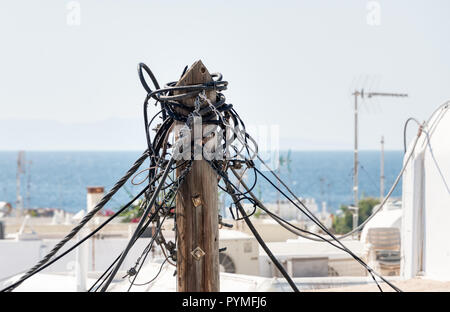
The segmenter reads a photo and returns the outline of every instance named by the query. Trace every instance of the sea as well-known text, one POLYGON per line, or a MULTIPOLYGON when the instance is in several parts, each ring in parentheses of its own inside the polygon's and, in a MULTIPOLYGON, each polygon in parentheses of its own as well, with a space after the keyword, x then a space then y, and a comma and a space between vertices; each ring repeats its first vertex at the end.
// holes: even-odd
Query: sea
MULTIPOLYGON (((21 194, 25 208, 59 208, 69 212, 76 212, 86 207, 86 186, 104 186, 106 191, 115 184, 142 153, 137 151, 26 151, 24 159, 24 172, 19 174, 21 194)), ((276 171, 298 197, 314 198, 318 203, 326 201, 328 211, 334 213, 342 206, 353 203, 353 151, 281 151, 280 156, 282 160, 276 171)), ((359 197, 380 197, 380 151, 359 151, 359 197)), ((0 155, 0 201, 10 202, 15 207, 17 188, 17 164, 18 152, 2 151, 0 155)), ((385 151, 385 193, 389 190, 402 167, 403 151, 385 151)), ((105 208, 113 210, 118 209, 142 189, 142 185, 135 186, 129 182, 117 193, 105 208)), ((259 176, 253 192, 265 202, 275 202, 283 197, 266 181, 259 176)), ((247 184, 251 185, 255 179, 251 170, 244 174, 247 184)), ((393 193, 394 197, 401 197, 401 182, 393 193)), ((270 172, 263 171, 266 176, 271 177, 270 172)), ((224 201, 227 205, 231 202, 225 198, 224 201)), ((257 163, 258 168, 264 169, 257 163)), ((276 166, 277 162, 270 162, 276 166)))

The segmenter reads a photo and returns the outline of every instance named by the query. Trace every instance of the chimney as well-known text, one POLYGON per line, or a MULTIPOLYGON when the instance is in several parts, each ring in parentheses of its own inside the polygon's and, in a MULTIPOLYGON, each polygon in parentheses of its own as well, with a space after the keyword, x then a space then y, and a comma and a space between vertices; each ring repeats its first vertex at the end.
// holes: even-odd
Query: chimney
MULTIPOLYGON (((96 205, 100 202, 104 195, 104 187, 100 186, 89 186, 91 187, 87 187, 87 211, 88 213, 94 209, 96 205)), ((91 270, 95 272, 95 236, 90 240, 91 244, 91 270)), ((99 218, 94 216, 90 225, 91 230, 93 230, 93 225, 98 225, 100 222, 99 218)))
POLYGON ((89 186, 91 187, 87 187, 87 212, 89 213, 100 201, 104 195, 104 187, 98 186, 89 186))
MULTIPOLYGON (((89 257, 89 244, 90 242, 92 247, 91 251, 93 271, 95 267, 95 243, 94 238, 85 242, 76 249, 76 290, 79 292, 85 292, 87 289, 88 267, 89 257)), ((88 213, 93 210, 95 206, 99 203, 104 193, 104 187, 94 186, 96 187, 87 187, 87 205, 86 209, 88 213)), ((79 231, 78 236, 78 241, 87 236, 92 229, 89 222, 79 231)), ((77 219, 81 220, 85 215, 84 209, 83 212, 77 215, 77 219)))

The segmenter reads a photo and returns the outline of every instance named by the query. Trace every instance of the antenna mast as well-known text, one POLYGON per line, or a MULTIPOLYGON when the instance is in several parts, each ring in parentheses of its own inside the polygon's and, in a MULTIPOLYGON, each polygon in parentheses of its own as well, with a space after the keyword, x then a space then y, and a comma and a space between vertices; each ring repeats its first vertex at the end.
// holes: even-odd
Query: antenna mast
POLYGON ((399 93, 395 93, 373 92, 369 92, 365 93, 363 88, 361 91, 355 90, 352 94, 354 97, 354 161, 353 190, 355 213, 357 216, 358 212, 358 203, 359 199, 358 188, 358 168, 359 164, 358 157, 358 95, 363 99, 365 97, 369 98, 381 96, 379 97, 407 97, 409 94, 399 93))
POLYGON ((19 151, 18 154, 17 161, 16 182, 16 204, 17 216, 21 216, 22 214, 23 204, 23 200, 21 194, 21 176, 25 171, 25 167, 24 169, 25 163, 25 156, 24 151, 19 151))
POLYGON ((380 170, 380 202, 383 201, 384 197, 384 184, 385 180, 384 171, 384 136, 381 136, 381 142, 380 140, 381 146, 381 151, 380 170))

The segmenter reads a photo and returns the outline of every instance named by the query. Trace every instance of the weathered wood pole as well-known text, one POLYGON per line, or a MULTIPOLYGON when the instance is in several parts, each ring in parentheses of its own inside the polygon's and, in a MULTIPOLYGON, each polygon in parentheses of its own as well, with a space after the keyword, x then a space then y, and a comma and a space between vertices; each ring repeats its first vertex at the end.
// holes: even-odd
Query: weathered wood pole
MULTIPOLYGON (((177 251, 177 292, 208 292, 219 291, 218 220, 218 183, 217 176, 207 162, 203 160, 193 160, 192 167, 176 198, 177 251)), ((198 84, 212 81, 210 74, 200 59, 190 67, 178 82, 177 86, 198 84)), ((208 91, 206 95, 214 104, 216 97, 216 91, 208 91)), ((183 104, 194 107, 194 98, 183 99, 183 104)), ((179 168, 177 174, 184 168, 179 168)), ((207 126, 202 126, 202 130, 207 126)))

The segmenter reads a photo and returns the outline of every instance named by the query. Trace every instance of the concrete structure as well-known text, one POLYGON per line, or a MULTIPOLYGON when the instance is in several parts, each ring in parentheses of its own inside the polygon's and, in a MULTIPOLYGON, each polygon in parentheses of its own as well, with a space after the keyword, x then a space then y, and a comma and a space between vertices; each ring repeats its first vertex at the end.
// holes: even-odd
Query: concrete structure
MULTIPOLYGON (((70 253, 52 265, 46 268, 44 272, 71 274, 72 276, 76 275, 77 270, 84 275, 84 281, 87 281, 86 273, 105 270, 123 249, 128 241, 128 237, 109 237, 104 238, 98 237, 94 239, 90 239, 84 243, 83 251, 77 257, 75 252, 70 253), (95 270, 92 269, 95 262, 95 270)), ((0 280, 20 273, 30 268, 36 263, 60 241, 62 234, 59 238, 27 240, 18 240, 8 239, 0 240, 0 280)), ((228 247, 222 254, 221 258, 231 260, 234 267, 233 273, 252 275, 259 275, 258 259, 259 251, 256 239, 249 235, 237 231, 222 229, 219 233, 219 248, 228 247)), ((142 251, 149 242, 150 238, 142 238, 137 241, 122 265, 121 270, 126 270, 133 266, 137 258, 141 255, 142 251)), ((169 221, 163 233, 167 240, 173 240, 173 233, 169 221)), ((158 246, 154 252, 149 254, 149 258, 161 257, 161 251, 158 246)), ((124 229, 128 228, 128 224, 121 223, 124 229)), ((83 287, 83 277, 78 283, 83 287)), ((221 271, 227 271, 224 266, 221 271)))
MULTIPOLYGON (((387 201, 385 205, 382 210, 377 213, 364 227, 361 233, 360 240, 364 244, 366 241, 367 234, 370 228, 384 228, 393 227, 397 228, 401 231, 402 214, 403 214, 401 201, 387 201)), ((378 205, 373 208, 373 211, 377 211, 378 205)))
MULTIPOLYGON (((253 218, 252 220, 253 224, 265 242, 283 242, 289 239, 296 239, 298 236, 294 234, 287 231, 283 228, 275 221, 270 218, 261 217, 263 218, 253 218)), ((236 221, 232 220, 226 220, 225 222, 229 223, 234 225, 233 229, 240 231, 252 236, 252 234, 250 230, 243 220, 236 221)), ((299 227, 302 225, 297 222, 290 222, 299 227)))
MULTIPOLYGON (((277 203, 264 203, 265 207, 271 212, 286 220, 291 221, 296 221, 301 223, 307 227, 311 225, 310 219, 305 215, 295 206, 291 202, 284 200, 277 203)), ((302 203, 307 206, 310 211, 324 223, 326 223, 331 227, 331 214, 327 211, 326 202, 322 202, 321 209, 317 203, 314 198, 301 198, 302 203)), ((254 209, 253 204, 249 203, 244 203, 243 206, 246 211, 250 212, 254 209)), ((261 210, 261 215, 264 216, 267 214, 261 210)))
MULTIPOLYGON (((450 280, 450 244, 447 239, 450 235, 450 192, 449 188, 450 174, 450 146, 449 142, 450 122, 449 101, 436 110, 428 121, 413 153, 413 157, 407 166, 403 178, 403 185, 402 252, 402 275, 408 279, 420 275, 431 279, 450 280)), ((412 144, 405 154, 408 155, 412 149, 412 144)))
MULTIPOLYGON (((15 289, 15 292, 72 292, 77 291, 75 284, 75 276, 68 274, 42 273, 38 273, 15 289)), ((264 292, 281 290, 279 286, 279 281, 276 279, 220 272, 220 290, 226 292, 241 291, 264 292)), ((176 292, 176 278, 174 275, 174 267, 166 263, 155 281, 143 286, 133 286, 131 291, 136 292, 176 292)), ((145 283, 156 276, 161 266, 161 259, 154 262, 144 265, 135 283, 145 283)), ((125 275, 125 271, 119 271, 118 277, 113 281, 108 291, 115 292, 126 292, 130 284, 127 278, 121 279, 125 275)), ((87 281, 88 288, 95 282, 102 272, 90 272, 87 281)), ((0 287, 3 287, 14 282, 18 278, 17 276, 0 282, 0 287)))
POLYGON ((232 230, 227 230, 223 229, 219 231, 219 247, 222 248, 226 247, 227 249, 219 254, 220 268, 222 272, 251 275, 259 275, 259 247, 258 243, 254 237, 244 233, 232 230))
MULTIPOLYGON (((18 274, 27 270, 34 265, 60 241, 59 237, 58 239, 46 239, 18 241, 8 239, 0 240, 0 280, 18 274)), ((96 239, 95 258, 98 271, 106 269, 110 265, 114 258, 118 256, 124 247, 128 239, 124 238, 113 238, 109 239, 96 239)), ((67 255, 44 270, 44 272, 51 273, 62 273, 71 274, 74 279, 77 261, 76 260, 75 251, 67 255)), ((125 270, 133 266, 136 259, 148 243, 148 240, 138 240, 122 267, 125 270)), ((92 250, 91 245, 93 240, 89 240, 85 243, 88 247, 88 251, 92 250)), ((88 268, 92 268, 92 254, 88 259, 88 268)), ((68 249, 65 246, 63 250, 68 249)))
MULTIPOLYGON (((298 227, 315 233, 320 233, 321 229, 297 208, 291 202, 281 202, 279 203, 265 203, 264 205, 268 210, 293 224, 298 227)), ((298 236, 288 231, 282 227, 272 218, 262 211, 259 217, 251 219, 253 224, 265 242, 284 242, 289 239, 296 239, 298 236)), ((313 198, 300 199, 318 219, 323 224, 328 228, 331 228, 332 224, 332 216, 327 210, 325 201, 324 203, 323 201, 321 211, 313 198)), ((253 235, 244 221, 227 220, 226 222, 233 224, 235 229, 253 235)), ((253 209, 253 205, 248 203, 244 203, 244 209, 250 213, 253 209)))
MULTIPOLYGON (((89 260, 89 246, 86 244, 82 244, 76 248, 75 253, 75 270, 76 284, 76 288, 78 292, 85 292, 87 289, 88 262, 89 260)), ((85 236, 89 234, 88 230, 84 227, 78 232, 76 240, 78 242, 82 240, 85 236)), ((84 210, 81 210, 81 213, 76 215, 79 217, 78 221, 81 221, 85 216, 84 210)))
MULTIPOLYGON (((317 277, 340 276, 365 276, 367 273, 365 269, 350 256, 346 253, 324 242, 317 242, 301 238, 290 240, 286 242, 276 242, 268 243, 268 246, 277 258, 287 270, 290 275, 294 277, 317 277)), ((260 276, 271 277, 280 277, 279 273, 263 250, 261 248, 259 261, 260 271, 260 276)), ((344 240, 343 243, 357 255, 361 256, 364 244, 356 240, 344 240)))

